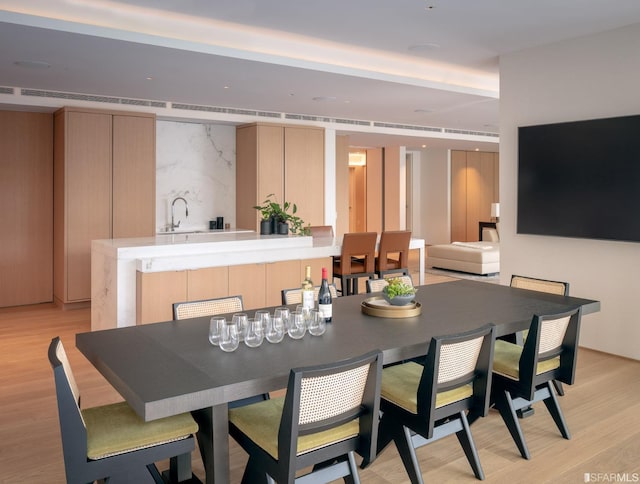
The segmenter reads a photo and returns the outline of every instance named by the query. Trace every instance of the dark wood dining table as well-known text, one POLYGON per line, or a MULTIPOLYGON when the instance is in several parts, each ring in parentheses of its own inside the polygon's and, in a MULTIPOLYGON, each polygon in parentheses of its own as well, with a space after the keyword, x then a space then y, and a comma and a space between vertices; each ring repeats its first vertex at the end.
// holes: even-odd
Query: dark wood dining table
POLYGON ((377 348, 383 352, 385 365, 425 354, 431 337, 467 331, 488 323, 496 324, 497 335, 506 335, 528 328, 533 314, 556 313, 582 306, 584 315, 599 311, 600 303, 595 300, 542 293, 482 282, 460 280, 418 287, 416 299, 421 305, 421 315, 403 319, 379 317, 363 314, 361 306, 363 300, 374 295, 368 294, 334 298, 333 319, 324 335, 316 337, 307 333, 301 341, 286 338, 279 344, 263 343, 258 349, 241 345, 234 353, 225 353, 208 342, 209 317, 158 323, 76 334, 76 346, 106 378, 142 418, 148 421, 184 412, 192 412, 200 427, 198 438, 208 483, 229 483, 228 402, 284 388, 291 368, 342 360, 377 348))

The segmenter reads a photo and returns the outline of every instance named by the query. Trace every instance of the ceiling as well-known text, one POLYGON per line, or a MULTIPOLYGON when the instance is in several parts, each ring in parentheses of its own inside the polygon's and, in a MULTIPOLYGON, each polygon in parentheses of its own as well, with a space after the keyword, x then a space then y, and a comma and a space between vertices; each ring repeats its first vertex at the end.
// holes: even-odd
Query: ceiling
POLYGON ((399 144, 414 147, 422 145, 497 151, 496 135, 499 131, 499 56, 514 51, 640 23, 639 0, 577 0, 521 2, 510 0, 282 0, 29 0, 4 0, 0 8, 0 86, 109 96, 320 117, 334 123, 339 133, 350 133, 351 145, 364 146, 399 144))

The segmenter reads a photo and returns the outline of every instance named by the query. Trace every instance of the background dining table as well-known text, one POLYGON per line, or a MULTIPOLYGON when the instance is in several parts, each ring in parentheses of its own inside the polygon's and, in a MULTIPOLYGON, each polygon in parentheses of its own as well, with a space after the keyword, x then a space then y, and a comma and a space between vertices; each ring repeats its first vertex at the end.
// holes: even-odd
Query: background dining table
POLYGON ((362 302, 373 295, 367 294, 335 298, 333 304, 333 320, 323 336, 307 335, 298 341, 287 337, 280 343, 272 344, 265 341, 259 348, 250 348, 242 344, 234 353, 225 353, 208 342, 209 317, 159 323, 76 334, 76 346, 144 420, 148 421, 188 411, 192 411, 200 427, 198 437, 208 483, 229 482, 228 416, 228 402, 285 388, 290 369, 338 361, 376 349, 383 351, 385 365, 425 354, 432 337, 471 330, 488 323, 495 324, 498 337, 527 329, 534 314, 556 313, 582 307, 584 315, 599 311, 600 303, 595 300, 542 293, 475 281, 459 280, 451 282, 418 287, 416 298, 421 307, 421 314, 407 318, 374 317, 363 313, 362 302))

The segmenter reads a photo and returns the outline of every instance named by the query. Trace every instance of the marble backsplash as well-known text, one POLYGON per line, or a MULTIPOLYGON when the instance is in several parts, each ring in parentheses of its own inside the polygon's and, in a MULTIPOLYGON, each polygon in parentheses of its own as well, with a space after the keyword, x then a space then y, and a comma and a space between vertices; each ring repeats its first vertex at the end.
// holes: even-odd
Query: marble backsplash
POLYGON ((171 221, 171 202, 177 197, 185 198, 188 204, 189 216, 185 218, 185 204, 181 201, 177 201, 174 208, 175 222, 181 221, 179 230, 201 230, 209 228, 209 221, 218 217, 224 217, 224 222, 235 228, 235 174, 236 170, 235 135, 235 126, 164 121, 158 120, 156 124, 156 231, 163 232, 171 221))

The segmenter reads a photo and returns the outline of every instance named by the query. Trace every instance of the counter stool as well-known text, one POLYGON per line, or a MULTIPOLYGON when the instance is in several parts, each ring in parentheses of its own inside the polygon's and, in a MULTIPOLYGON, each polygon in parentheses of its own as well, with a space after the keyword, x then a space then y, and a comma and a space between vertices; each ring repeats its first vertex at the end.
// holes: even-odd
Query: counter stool
POLYGON ((396 274, 409 275, 408 259, 409 253, 409 247, 411 236, 411 231, 382 231, 379 247, 378 256, 375 260, 375 272, 379 279, 388 274, 396 274))
POLYGON ((361 278, 374 279, 375 248, 377 237, 377 232, 363 232, 361 233, 348 233, 343 236, 342 246, 340 258, 334 258, 333 265, 333 277, 341 279, 340 291, 342 295, 350 295, 358 293, 358 280, 361 278))

